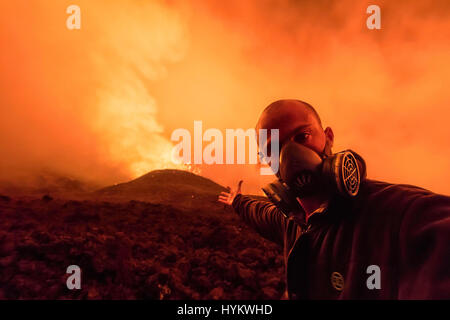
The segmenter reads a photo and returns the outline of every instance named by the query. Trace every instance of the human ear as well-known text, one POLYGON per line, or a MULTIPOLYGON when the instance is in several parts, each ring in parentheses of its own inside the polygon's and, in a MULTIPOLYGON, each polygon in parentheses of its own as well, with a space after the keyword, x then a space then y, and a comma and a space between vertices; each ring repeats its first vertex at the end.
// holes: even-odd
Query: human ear
POLYGON ((334 135, 333 130, 329 127, 327 127, 324 131, 326 137, 326 141, 327 149, 329 149, 331 153, 331 149, 333 147, 334 139, 334 135))

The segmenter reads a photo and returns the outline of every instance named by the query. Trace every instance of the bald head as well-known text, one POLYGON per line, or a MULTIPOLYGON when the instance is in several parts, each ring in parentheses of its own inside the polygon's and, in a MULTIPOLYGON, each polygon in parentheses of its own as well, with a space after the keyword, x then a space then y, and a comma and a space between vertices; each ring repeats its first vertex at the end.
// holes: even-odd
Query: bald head
MULTIPOLYGON (((312 149, 318 153, 323 152, 325 145, 328 139, 328 145, 331 147, 334 137, 331 128, 323 130, 321 120, 316 110, 309 104, 300 100, 287 99, 276 101, 272 103, 263 110, 256 125, 257 133, 261 129, 279 129, 279 144, 281 148, 283 143, 289 139, 292 139, 299 143, 312 149)), ((270 150, 270 135, 268 135, 267 146, 266 150, 270 150)))
POLYGON ((315 109, 311 105, 306 102, 300 100, 288 99, 282 99, 274 102, 267 106, 262 112, 256 126, 257 130, 262 128, 265 129, 269 129, 265 125, 267 126, 267 119, 273 120, 276 118, 285 114, 290 114, 294 113, 301 114, 310 114, 314 116, 321 127, 322 125, 321 120, 319 115, 315 109))

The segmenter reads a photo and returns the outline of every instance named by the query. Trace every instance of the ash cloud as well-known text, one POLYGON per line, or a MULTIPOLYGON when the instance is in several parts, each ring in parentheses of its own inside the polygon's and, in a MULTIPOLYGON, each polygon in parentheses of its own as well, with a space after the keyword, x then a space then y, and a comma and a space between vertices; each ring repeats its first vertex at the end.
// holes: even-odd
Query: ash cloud
MULTIPOLYGON (((149 170, 170 166, 171 132, 177 128, 192 128, 193 120, 202 120, 206 128, 252 128, 261 110, 272 101, 282 98, 297 98, 307 101, 318 109, 324 124, 334 128, 336 138, 335 151, 351 148, 363 155, 368 163, 369 177, 388 181, 416 184, 437 192, 448 193, 450 151, 444 147, 450 136, 446 123, 450 94, 445 85, 450 81, 450 7, 447 1, 378 1, 382 16, 382 30, 368 30, 365 24, 368 1, 120 1, 112 3, 104 1, 77 1, 82 10, 82 31, 70 32, 65 29, 65 8, 72 3, 47 1, 37 2, 19 1, 0 4, 0 42, 10 49, 0 52, 0 110, 1 179, 15 179, 16 176, 46 170, 107 184, 135 177, 149 170)), ((224 185, 230 185, 244 178, 244 191, 256 193, 268 177, 260 177, 255 166, 217 166, 202 166, 202 174, 224 185)))

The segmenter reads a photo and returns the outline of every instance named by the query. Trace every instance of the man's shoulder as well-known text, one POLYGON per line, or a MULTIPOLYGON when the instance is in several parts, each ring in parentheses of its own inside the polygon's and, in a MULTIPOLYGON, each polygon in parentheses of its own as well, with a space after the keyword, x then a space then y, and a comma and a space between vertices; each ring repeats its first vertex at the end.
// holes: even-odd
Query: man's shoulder
POLYGON ((369 179, 365 179, 361 184, 361 193, 370 196, 378 197, 379 196, 386 196, 390 194, 404 196, 406 195, 413 196, 431 195, 435 194, 431 191, 414 185, 404 184, 398 184, 375 180, 369 179))
POLYGON ((417 186, 406 184, 398 184, 368 179, 366 179, 362 182, 358 202, 375 207, 390 207, 400 211, 409 207, 415 203, 425 203, 429 204, 450 203, 450 197, 443 195, 437 194, 429 190, 417 186))

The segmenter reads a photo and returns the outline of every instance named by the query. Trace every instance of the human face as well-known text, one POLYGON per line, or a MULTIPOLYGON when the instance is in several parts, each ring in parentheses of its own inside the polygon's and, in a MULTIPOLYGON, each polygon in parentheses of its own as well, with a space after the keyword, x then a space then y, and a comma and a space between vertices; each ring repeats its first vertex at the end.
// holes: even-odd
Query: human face
MULTIPOLYGON (((323 130, 318 120, 313 112, 298 102, 297 101, 287 102, 277 109, 277 112, 273 112, 262 114, 258 123, 257 129, 279 129, 279 151, 287 141, 293 141, 311 149, 320 155, 324 150, 327 140, 331 147, 333 140, 333 134, 331 128, 323 130)), ((271 134, 268 135, 266 143, 262 150, 269 153, 271 149, 271 134)))

